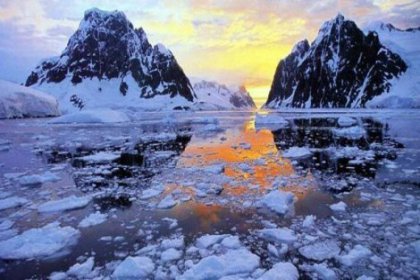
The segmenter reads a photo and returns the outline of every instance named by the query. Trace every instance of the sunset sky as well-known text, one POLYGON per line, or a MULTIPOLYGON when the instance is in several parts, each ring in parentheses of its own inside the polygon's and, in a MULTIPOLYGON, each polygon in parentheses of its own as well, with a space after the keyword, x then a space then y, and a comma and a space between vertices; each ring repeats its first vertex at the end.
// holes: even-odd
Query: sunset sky
POLYGON ((0 0, 0 78, 22 83, 33 67, 43 58, 59 55, 66 45, 69 37, 77 28, 85 10, 94 7, 106 10, 122 10, 136 27, 143 27, 148 35, 149 41, 153 44, 161 42, 171 50, 188 76, 212 80, 227 84, 245 85, 254 98, 266 98, 275 69, 280 59, 287 55, 295 43, 305 38, 313 41, 322 22, 334 17, 339 11, 362 26, 367 22, 374 20, 383 20, 402 28, 420 26, 420 1, 416 0, 328 0, 324 1, 302 0, 295 1, 275 0, 251 0, 247 1, 211 0, 168 0, 164 1, 152 0, 117 1, 113 0, 100 1, 90 0, 60 1, 56 0, 0 0))

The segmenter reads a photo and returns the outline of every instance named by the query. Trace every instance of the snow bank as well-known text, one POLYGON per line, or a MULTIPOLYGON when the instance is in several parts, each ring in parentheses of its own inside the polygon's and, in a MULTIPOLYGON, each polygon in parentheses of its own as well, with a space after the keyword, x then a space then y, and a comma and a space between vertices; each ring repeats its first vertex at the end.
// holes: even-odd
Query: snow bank
POLYGON ((85 207, 91 200, 91 196, 79 197, 78 197, 74 195, 68 197, 62 199, 51 201, 46 202, 38 206, 38 211, 42 213, 43 212, 50 212, 63 211, 76 209, 85 207))
POLYGON ((110 123, 129 122, 130 120, 128 116, 124 112, 108 109, 97 109, 93 110, 86 110, 68 114, 62 116, 54 119, 49 122, 52 123, 58 123, 56 124, 63 123, 110 123))
POLYGON ((300 158, 307 157, 311 155, 311 152, 308 148, 304 147, 292 147, 287 150, 283 152, 282 156, 288 158, 300 158))
POLYGON ((9 82, 0 79, 0 119, 9 118, 43 117, 57 116, 61 114, 58 108, 58 104, 55 98, 45 93, 9 82))
POLYGON ((133 257, 129 256, 122 262, 117 266, 112 275, 113 279, 144 279, 154 271, 155 266, 153 262, 150 258, 146 257, 133 257))
POLYGON ((203 258, 199 262, 184 273, 180 278, 184 280, 193 279, 219 279, 226 276, 235 275, 247 275, 253 272, 257 268, 259 267, 260 259, 258 256, 253 254, 246 249, 242 248, 237 250, 229 250, 226 254, 219 256, 211 256, 203 258))
POLYGON ((274 190, 264 196, 259 202, 260 205, 266 207, 279 214, 285 214, 293 209, 294 201, 294 195, 293 194, 289 192, 285 192, 277 190, 274 190))
POLYGON ((57 253, 61 253, 70 246, 76 243, 80 234, 78 230, 68 226, 62 227, 57 223, 52 223, 40 228, 36 228, 28 230, 10 239, 0 242, 0 259, 18 259, 35 258, 46 257, 57 253))

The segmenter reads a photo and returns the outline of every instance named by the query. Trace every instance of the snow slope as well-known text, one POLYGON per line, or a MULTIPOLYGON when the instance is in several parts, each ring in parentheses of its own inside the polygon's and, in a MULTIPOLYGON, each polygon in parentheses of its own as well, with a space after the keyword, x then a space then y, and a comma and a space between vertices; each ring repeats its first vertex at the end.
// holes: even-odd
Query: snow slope
POLYGON ((394 78, 391 82, 392 86, 389 93, 376 97, 366 105, 369 107, 390 108, 420 108, 420 29, 414 29, 403 30, 396 28, 390 24, 386 24, 381 22, 371 22, 364 29, 365 32, 374 31, 378 33, 381 42, 392 51, 399 54, 409 67, 406 72, 398 78, 394 78))
POLYGON ((195 79, 193 82, 193 88, 197 97, 197 101, 195 107, 199 110, 225 110, 248 109, 255 109, 256 107, 252 99, 247 91, 244 87, 230 87, 220 84, 213 82, 202 80, 195 79))
POLYGON ((2 80, 0 80, 0 119, 9 118, 43 117, 56 116, 60 115, 60 111, 58 109, 58 104, 54 97, 39 91, 2 80))

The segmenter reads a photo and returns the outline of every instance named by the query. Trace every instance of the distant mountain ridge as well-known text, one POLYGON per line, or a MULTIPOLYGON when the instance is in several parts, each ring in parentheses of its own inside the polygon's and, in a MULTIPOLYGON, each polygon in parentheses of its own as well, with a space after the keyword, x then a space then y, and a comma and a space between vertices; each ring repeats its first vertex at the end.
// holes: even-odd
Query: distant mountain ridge
POLYGON ((141 107, 153 109, 161 108, 181 108, 190 106, 197 98, 187 77, 171 52, 160 44, 152 46, 149 42, 143 28, 135 29, 123 12, 116 11, 108 12, 96 9, 86 11, 78 29, 69 40, 67 46, 60 56, 43 61, 32 72, 27 79, 25 85, 37 88, 56 96, 66 112, 80 109, 80 104, 74 104, 74 100, 79 100, 87 107, 124 105, 134 107, 141 107))
POLYGON ((291 107, 298 108, 354 108, 365 107, 368 101, 389 91, 391 86, 390 81, 402 75, 407 69, 407 64, 400 56, 382 45, 376 32, 370 32, 365 35, 353 21, 347 20, 340 14, 333 19, 324 23, 321 28, 316 39, 311 44, 306 40, 297 43, 290 55, 280 61, 276 70, 270 92, 264 108, 273 108, 291 107))
POLYGON ((197 96, 197 102, 195 107, 198 109, 207 110, 225 110, 248 109, 255 109, 256 107, 254 102, 249 93, 244 86, 233 87, 229 87, 225 85, 210 81, 200 80, 194 80, 193 83, 193 87, 195 92, 197 96))

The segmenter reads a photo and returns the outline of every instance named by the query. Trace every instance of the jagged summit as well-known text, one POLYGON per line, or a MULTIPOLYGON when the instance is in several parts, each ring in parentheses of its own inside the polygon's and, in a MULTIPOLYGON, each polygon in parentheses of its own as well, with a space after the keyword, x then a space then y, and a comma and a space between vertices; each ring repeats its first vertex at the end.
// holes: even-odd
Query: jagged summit
POLYGON ((324 23, 321 27, 317 36, 310 46, 305 40, 298 43, 293 49, 292 53, 278 64, 270 92, 265 107, 271 108, 286 107, 308 108, 331 107, 337 108, 342 107, 352 108, 357 107, 365 107, 366 102, 390 89, 390 79, 397 77, 407 69, 406 63, 397 55, 382 45, 376 32, 369 32, 366 36, 353 21, 347 19, 339 13, 335 18, 324 23))
MULTIPOLYGON (((195 95, 188 79, 170 51, 161 44, 153 46, 149 43, 145 31, 141 28, 135 29, 123 12, 117 11, 108 12, 94 8, 86 11, 77 31, 71 36, 65 49, 59 57, 46 60, 36 67, 26 81, 26 85, 40 88, 52 94, 60 96, 60 104, 75 103, 69 100, 76 95, 86 106, 95 106, 103 101, 108 101, 112 94, 112 105, 121 96, 126 97, 121 105, 126 101, 131 106, 152 107, 158 104, 146 104, 143 100, 158 97, 165 100, 159 103, 175 107, 187 105, 181 103, 193 103, 195 95)), ((64 106, 71 111, 72 106, 64 106)))

